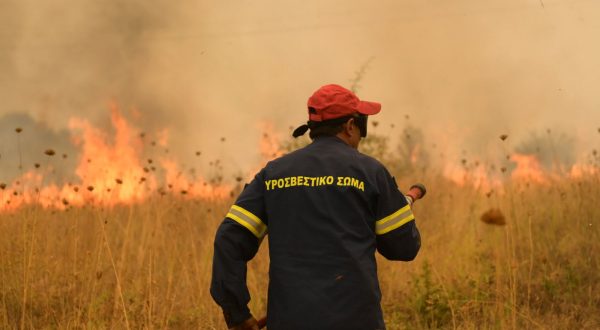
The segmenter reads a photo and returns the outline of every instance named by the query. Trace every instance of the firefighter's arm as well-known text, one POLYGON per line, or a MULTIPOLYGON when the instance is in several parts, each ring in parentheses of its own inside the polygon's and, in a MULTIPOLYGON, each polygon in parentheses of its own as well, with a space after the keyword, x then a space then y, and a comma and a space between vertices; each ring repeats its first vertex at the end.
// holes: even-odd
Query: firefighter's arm
POLYGON ((391 260, 410 261, 414 259, 418 253, 421 244, 420 235, 415 223, 414 219, 400 227, 387 233, 381 235, 377 235, 377 248, 378 252, 388 259, 391 260))
MULTIPOLYGON (((384 169, 377 174, 378 190, 379 191, 375 212, 377 219, 375 223, 375 229, 377 248, 378 252, 388 259, 393 260, 409 261, 415 258, 420 248, 421 242, 420 235, 415 223, 415 218, 412 211, 409 198, 405 197, 398 189, 395 179, 391 176, 387 170, 384 169)), ((410 196, 414 202, 415 196, 410 196)))
POLYGON ((250 184, 246 185, 236 202, 231 207, 217 231, 214 244, 213 271, 210 291, 214 300, 223 310, 226 322, 229 328, 244 329, 244 324, 253 319, 247 305, 250 299, 250 295, 246 284, 247 262, 255 256, 262 240, 267 232, 266 215, 264 209, 264 189, 263 170, 255 176, 250 184))
POLYGON ((210 291, 213 298, 217 304, 221 306, 228 327, 231 328, 238 325, 251 318, 252 316, 247 305, 250 299, 250 295, 246 284, 247 262, 255 256, 259 246, 259 240, 253 234, 240 224, 233 220, 226 218, 222 223, 217 231, 214 243, 214 250, 212 280, 210 291))

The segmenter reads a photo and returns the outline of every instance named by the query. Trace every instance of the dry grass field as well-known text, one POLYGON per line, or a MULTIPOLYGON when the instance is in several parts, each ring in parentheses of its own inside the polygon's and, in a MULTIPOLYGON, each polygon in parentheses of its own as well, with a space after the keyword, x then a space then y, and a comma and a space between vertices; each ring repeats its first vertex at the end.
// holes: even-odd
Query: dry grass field
MULTIPOLYGON (((388 163, 397 178, 400 187, 406 187, 415 180, 423 181, 429 188, 428 196, 414 207, 423 242, 421 251, 415 262, 401 263, 378 259, 385 319, 389 329, 600 329, 600 177, 596 174, 578 178, 554 177, 542 184, 525 181, 507 181, 501 191, 489 191, 469 185, 459 185, 430 169, 404 169, 388 163)), ((55 210, 33 205, 0 214, 0 329, 225 329, 221 313, 209 295, 213 237, 234 198, 205 199, 155 194, 142 203, 109 207, 86 206, 55 210)), ((251 309, 257 318, 265 314, 268 277, 268 240, 265 240, 256 258, 249 264, 248 283, 252 296, 251 309)))

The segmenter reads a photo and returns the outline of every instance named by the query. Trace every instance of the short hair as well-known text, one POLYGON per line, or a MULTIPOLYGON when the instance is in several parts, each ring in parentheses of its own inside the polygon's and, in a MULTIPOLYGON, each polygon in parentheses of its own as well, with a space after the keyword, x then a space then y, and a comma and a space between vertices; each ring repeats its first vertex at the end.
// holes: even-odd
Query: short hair
POLYGON ((349 119, 354 118, 354 125, 359 128, 362 138, 366 137, 367 133, 367 124, 368 116, 364 115, 359 115, 355 114, 350 116, 347 116, 318 123, 310 122, 309 120, 308 126, 310 129, 309 137, 313 139, 323 136, 335 136, 343 130, 343 126, 349 119))
POLYGON ((312 140, 313 140, 320 137, 327 136, 335 136, 343 130, 343 126, 341 126, 345 123, 336 123, 338 124, 324 125, 316 127, 310 129, 309 136, 312 140))

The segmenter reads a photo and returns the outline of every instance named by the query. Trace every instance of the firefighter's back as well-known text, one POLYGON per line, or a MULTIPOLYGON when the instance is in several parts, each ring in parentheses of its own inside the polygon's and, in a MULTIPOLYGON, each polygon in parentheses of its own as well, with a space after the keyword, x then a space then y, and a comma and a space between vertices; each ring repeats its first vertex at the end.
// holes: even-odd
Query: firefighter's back
POLYGON ((271 260, 268 311, 268 326, 270 330, 285 329, 379 329, 384 327, 380 305, 380 297, 374 253, 376 248, 375 221, 377 192, 376 175, 383 168, 377 161, 360 153, 335 137, 323 137, 317 139, 310 145, 270 163, 265 169, 265 207, 267 214, 269 247, 271 260))

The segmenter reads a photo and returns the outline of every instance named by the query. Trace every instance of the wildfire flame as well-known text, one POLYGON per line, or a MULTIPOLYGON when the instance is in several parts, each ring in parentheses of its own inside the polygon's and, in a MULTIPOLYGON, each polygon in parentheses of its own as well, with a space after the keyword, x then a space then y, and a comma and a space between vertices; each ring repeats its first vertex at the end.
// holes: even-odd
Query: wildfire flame
MULTIPOLYGON (((30 171, 25 173, 11 184, 0 189, 0 210, 5 211, 15 210, 26 205, 40 205, 46 208, 64 209, 70 206, 92 205, 97 206, 113 206, 123 204, 139 203, 158 193, 162 195, 169 193, 183 195, 187 198, 224 198, 230 195, 232 187, 225 184, 212 184, 202 177, 190 178, 183 174, 174 160, 162 156, 149 168, 144 166, 141 155, 144 145, 139 133, 121 114, 116 106, 111 106, 111 122, 116 134, 112 138, 85 120, 75 118, 70 120, 69 127, 73 135, 73 142, 80 147, 81 153, 75 173, 79 179, 78 183, 59 185, 47 182, 51 180, 52 162, 48 161, 48 169, 40 171, 30 171)), ((159 144, 166 145, 168 134, 165 130, 159 133, 159 144)), ((55 154, 46 152, 49 158, 55 154)))
POLYGON ((533 182, 541 184, 544 184, 548 183, 548 178, 546 174, 545 174, 539 161, 535 155, 527 155, 515 153, 509 159, 517 165, 516 169, 512 171, 511 176, 513 179, 518 180, 533 182))
POLYGON ((558 180, 562 178, 579 179, 600 174, 600 168, 596 165, 580 163, 576 163, 568 170, 561 169, 555 171, 544 169, 536 155, 515 153, 507 157, 515 166, 510 170, 503 166, 500 169, 502 173, 498 173, 496 167, 489 166, 482 164, 467 167, 465 166, 461 167, 447 164, 444 169, 444 176, 451 181, 460 186, 470 186, 483 191, 489 191, 493 190, 501 192, 505 183, 509 181, 516 183, 523 183, 543 185, 549 184, 554 180, 558 180))
MULTIPOLYGON (((74 118, 69 121, 73 143, 81 150, 75 171, 76 183, 55 184, 53 174, 60 153, 48 148, 44 153, 47 158, 46 164, 35 163, 35 169, 24 173, 10 184, 0 183, 0 212, 13 211, 27 205, 40 205, 45 208, 62 209, 87 205, 108 207, 146 202, 151 196, 173 195, 182 198, 222 199, 231 196, 233 187, 218 180, 211 180, 195 175, 189 176, 179 164, 166 153, 159 156, 155 159, 144 157, 145 135, 123 117, 117 107, 112 105, 110 119, 115 132, 112 136, 94 126, 86 120, 74 118)), ((568 170, 564 170, 561 176, 544 168, 535 155, 514 153, 507 158, 515 166, 496 166, 477 161, 472 164, 463 158, 462 166, 446 164, 443 170, 443 175, 458 186, 470 186, 484 192, 496 191, 502 193, 504 184, 509 181, 543 185, 551 183, 554 179, 564 177, 575 179, 600 174, 600 167, 596 164, 577 163, 568 170)), ((249 173, 254 174, 270 160, 283 155, 285 151, 272 123, 261 123, 260 127, 263 133, 259 143, 261 163, 249 173)), ((156 139, 151 142, 152 146, 168 147, 169 133, 166 129, 155 133, 156 139)), ((418 144, 409 155, 411 164, 420 163, 421 148, 418 144)), ((17 127, 16 132, 20 134, 23 130, 17 127)), ((244 179, 239 176, 235 179, 239 182, 244 179)), ((136 112, 133 117, 140 117, 140 113, 136 112)), ((201 153, 196 151, 196 157, 201 153)))
POLYGON ((444 169, 443 175, 452 182, 459 186, 471 186, 477 189, 487 191, 494 189, 498 189, 502 187, 502 180, 500 177, 492 175, 483 164, 480 163, 471 168, 447 165, 444 169))

